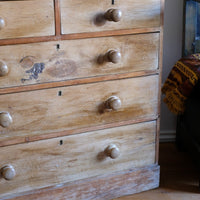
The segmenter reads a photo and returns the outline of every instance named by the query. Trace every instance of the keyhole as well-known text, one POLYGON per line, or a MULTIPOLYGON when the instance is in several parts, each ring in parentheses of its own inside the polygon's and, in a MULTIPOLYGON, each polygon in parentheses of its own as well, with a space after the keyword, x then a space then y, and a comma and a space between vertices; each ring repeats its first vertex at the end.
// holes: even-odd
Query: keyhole
POLYGON ((63 140, 60 140, 60 145, 63 145, 63 140))
POLYGON ((62 91, 59 91, 58 94, 58 96, 62 96, 62 91))
POLYGON ((114 5, 115 4, 115 0, 112 0, 112 5, 114 5))
POLYGON ((60 48, 60 44, 57 44, 56 47, 58 51, 60 48))

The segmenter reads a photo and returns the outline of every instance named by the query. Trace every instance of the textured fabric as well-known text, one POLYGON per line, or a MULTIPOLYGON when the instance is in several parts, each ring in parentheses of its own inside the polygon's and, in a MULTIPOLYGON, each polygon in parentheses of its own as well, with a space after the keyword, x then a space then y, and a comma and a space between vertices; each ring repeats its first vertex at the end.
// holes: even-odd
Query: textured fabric
POLYGON ((197 83, 200 78, 200 53, 198 54, 194 54, 184 58, 181 58, 173 67, 169 75, 162 88, 162 91, 165 95, 164 101, 167 105, 170 111, 176 114, 183 114, 185 110, 186 101, 190 95, 194 87, 197 83))

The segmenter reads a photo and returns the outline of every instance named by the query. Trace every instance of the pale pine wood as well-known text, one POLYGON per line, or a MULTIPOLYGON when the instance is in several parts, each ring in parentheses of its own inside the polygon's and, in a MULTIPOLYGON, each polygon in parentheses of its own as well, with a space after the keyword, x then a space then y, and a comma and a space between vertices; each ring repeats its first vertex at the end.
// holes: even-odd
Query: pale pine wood
POLYGON ((45 137, 48 138, 48 133, 64 131, 101 125, 129 120, 148 118, 157 118, 157 93, 158 75, 154 75, 152 76, 112 81, 82 85, 67 87, 44 90, 34 91, 12 94, 2 95, 0 99, 0 112, 9 112, 13 120, 12 125, 7 128, 0 127, 0 143, 7 140, 11 141, 12 139, 30 137, 36 135, 41 135, 46 134, 45 137), (113 95, 119 97, 122 103, 121 108, 117 111, 106 110, 104 102, 113 95))
POLYGON ((5 198, 11 200, 55 200, 94 200, 109 200, 118 197, 122 194, 126 195, 136 193, 150 189, 157 188, 159 184, 159 173, 160 169, 158 165, 148 166, 143 168, 139 168, 134 170, 130 170, 126 171, 126 170, 115 173, 110 174, 84 180, 77 181, 67 184, 65 184, 60 187, 42 189, 29 193, 25 193, 21 196, 12 198, 5 198), (140 180, 142 176, 142 181, 140 180))
MULTIPOLYGON (((62 138, 58 138, 35 142, 27 144, 21 144, 13 146, 1 147, 1 152, 0 157, 1 163, 1 167, 8 165, 12 165, 16 172, 16 176, 10 181, 0 178, 0 198, 5 197, 12 194, 55 185, 58 187, 64 183, 82 179, 111 173, 128 169, 133 169, 138 167, 142 167, 154 164, 155 160, 155 142, 156 122, 148 122, 138 124, 92 132, 71 136, 67 136, 62 138), (103 151, 111 144, 117 145, 120 150, 120 155, 114 159, 108 158, 103 151)), ((74 191, 74 195, 76 195, 76 191, 74 191)), ((110 187, 109 182, 107 187, 110 187)))
POLYGON ((158 32, 160 31, 160 27, 155 27, 151 28, 141 28, 131 29, 115 30, 105 31, 86 33, 80 33, 63 35, 49 36, 34 37, 22 38, 4 39, 0 40, 0 45, 2 46, 7 45, 20 44, 24 44, 35 43, 52 41, 69 40, 77 39, 90 38, 100 37, 111 36, 123 35, 130 34, 136 34, 149 33, 158 32))
MULTIPOLYGON (((2 176, 0 180, 0 190, 8 194, 0 199, 5 199, 9 196, 18 199, 38 199, 42 200, 57 199, 106 199, 111 199, 119 196, 138 192, 157 187, 159 183, 158 148, 159 134, 159 117, 160 111, 157 106, 160 101, 160 85, 160 76, 162 61, 161 57, 162 47, 162 12, 164 0, 95 1, 91 0, 76 1, 68 0, 51 0, 53 19, 55 15, 55 27, 53 23, 53 34, 21 36, 0 40, 0 55, 7 48, 8 69, 8 76, 0 77, 0 94, 7 94, 0 97, 0 113, 9 113, 13 122, 6 128, 0 127, 0 144, 1 148, 0 163, 0 172, 2 176), (107 21, 104 25, 94 24, 94 14, 105 13, 110 8, 119 10, 111 10, 106 14, 107 21), (38 76, 30 73, 29 65, 38 63, 41 71, 38 76), (103 61, 98 67, 94 61, 100 61, 95 53, 102 54, 103 61), (114 50, 109 45, 117 45, 114 50), (46 69, 51 70, 47 77, 46 69), (71 87, 54 88, 68 85, 71 87), (29 83, 21 79, 30 79, 29 83), (24 72, 19 68, 24 66, 24 72), (139 78, 131 78, 138 76, 144 76, 139 78), (13 179, 8 182, 4 179, 13 179), (26 194, 20 193, 27 190, 26 194), (106 166, 101 163, 105 161, 106 166), (106 52, 101 52, 102 48, 106 52), (67 12, 63 12, 65 8, 67 12)), ((41 4, 38 19, 50 8, 46 4, 37 0, 41 4)), ((34 2, 30 1, 12 1, 13 5, 17 2, 34 2)), ((0 29, 5 29, 4 22, 0 29)), ((47 25, 51 26, 47 19, 47 25)))
POLYGON ((31 0, 27 1, 0 1, 0 17, 5 20, 5 25, 4 27, 0 29, 0 39, 14 38, 27 37, 31 37, 51 35, 55 35, 54 9, 54 1, 52 0, 31 0))
POLYGON ((66 130, 58 132, 48 133, 40 135, 34 135, 26 136, 25 138, 21 137, 17 137, 11 139, 13 140, 2 140, 0 143, 0 147, 5 146, 13 145, 15 144, 26 143, 41 140, 64 136, 78 134, 91 131, 106 129, 116 127, 139 123, 156 120, 155 119, 155 116, 149 116, 151 117, 136 118, 132 120, 123 121, 110 123, 108 124, 103 124, 96 126, 87 127, 83 128, 68 130, 66 130))
POLYGON ((67 0, 69 1, 64 0, 60 0, 61 10, 61 20, 62 34, 78 33, 85 32, 93 32, 109 30, 126 29, 135 28, 160 27, 160 0, 144 0, 140 1, 136 0, 126 0, 126 4, 124 1, 115 1, 115 5, 112 5, 111 0, 103 0, 99 1, 89 0, 67 0), (108 9, 112 8, 121 10, 122 14, 122 19, 118 22, 110 22, 108 21, 97 23, 96 17, 99 15, 104 15, 108 9))
POLYGON ((140 71, 128 73, 117 74, 100 76, 96 77, 92 77, 80 79, 75 79, 63 81, 46 83, 33 85, 18 86, 9 88, 0 88, 0 94, 6 94, 20 92, 35 90, 45 89, 58 87, 69 86, 74 85, 91 83, 98 82, 106 81, 111 80, 115 80, 129 78, 135 77, 146 76, 152 75, 159 74, 159 70, 143 70, 145 71, 140 71))
POLYGON ((111 37, 98 38, 79 40, 74 40, 54 42, 30 44, 26 45, 4 46, 0 46, 0 61, 6 64, 9 70, 9 74, 3 77, 0 77, 0 88, 42 83, 55 81, 68 80, 76 78, 81 78, 124 73, 128 73, 145 70, 156 70, 158 66, 159 36, 157 32, 152 34, 136 35, 131 35, 111 37), (116 64, 108 61, 100 62, 99 59, 111 50, 115 50, 121 53, 121 58, 116 64), (29 71, 38 63, 42 63, 44 67, 37 76, 29 71))

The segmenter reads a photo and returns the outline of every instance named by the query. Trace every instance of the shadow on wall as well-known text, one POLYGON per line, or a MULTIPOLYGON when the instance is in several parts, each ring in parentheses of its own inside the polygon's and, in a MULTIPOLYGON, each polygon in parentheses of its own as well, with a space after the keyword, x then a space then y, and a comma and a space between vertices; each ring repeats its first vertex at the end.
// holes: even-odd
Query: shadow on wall
MULTIPOLYGON (((163 53, 163 70, 162 81, 163 83, 166 79, 171 69, 178 59, 180 59, 182 55, 182 47, 183 25, 183 5, 184 1, 182 0, 165 0, 164 24, 163 53)), ((165 139, 165 141, 171 141, 175 139, 176 125, 176 116, 169 111, 166 105, 165 105, 162 100, 161 107, 161 141, 165 139)))

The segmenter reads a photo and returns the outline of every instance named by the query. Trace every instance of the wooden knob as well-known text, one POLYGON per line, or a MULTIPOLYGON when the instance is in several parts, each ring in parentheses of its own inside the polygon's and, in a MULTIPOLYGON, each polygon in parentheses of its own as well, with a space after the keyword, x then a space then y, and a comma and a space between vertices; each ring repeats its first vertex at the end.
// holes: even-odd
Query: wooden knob
POLYGON ((3 18, 0 17, 0 30, 5 26, 5 22, 3 18))
POLYGON ((121 20, 122 14, 121 10, 117 9, 109 9, 104 15, 107 20, 110 21, 117 22, 121 20))
POLYGON ((4 167, 1 169, 1 176, 6 180, 10 180, 14 179, 14 178, 16 174, 14 167, 12 165, 8 165, 4 167))
POLYGON ((121 108, 121 101, 118 97, 114 96, 110 97, 106 102, 106 108, 108 109, 117 110, 121 108))
POLYGON ((107 61, 114 63, 119 63, 121 59, 121 53, 115 50, 110 50, 106 55, 107 59, 106 57, 107 61))
POLYGON ((4 62, 0 61, 0 76, 6 76, 8 74, 8 70, 9 71, 7 66, 4 62))
POLYGON ((13 121, 11 115, 10 114, 6 112, 2 112, 1 114, 0 112, 0 126, 5 127, 11 126, 10 125, 12 122, 13 121))
POLYGON ((104 151, 105 155, 113 159, 116 159, 118 156, 119 158, 120 152, 119 148, 114 144, 112 144, 108 146, 104 151))

